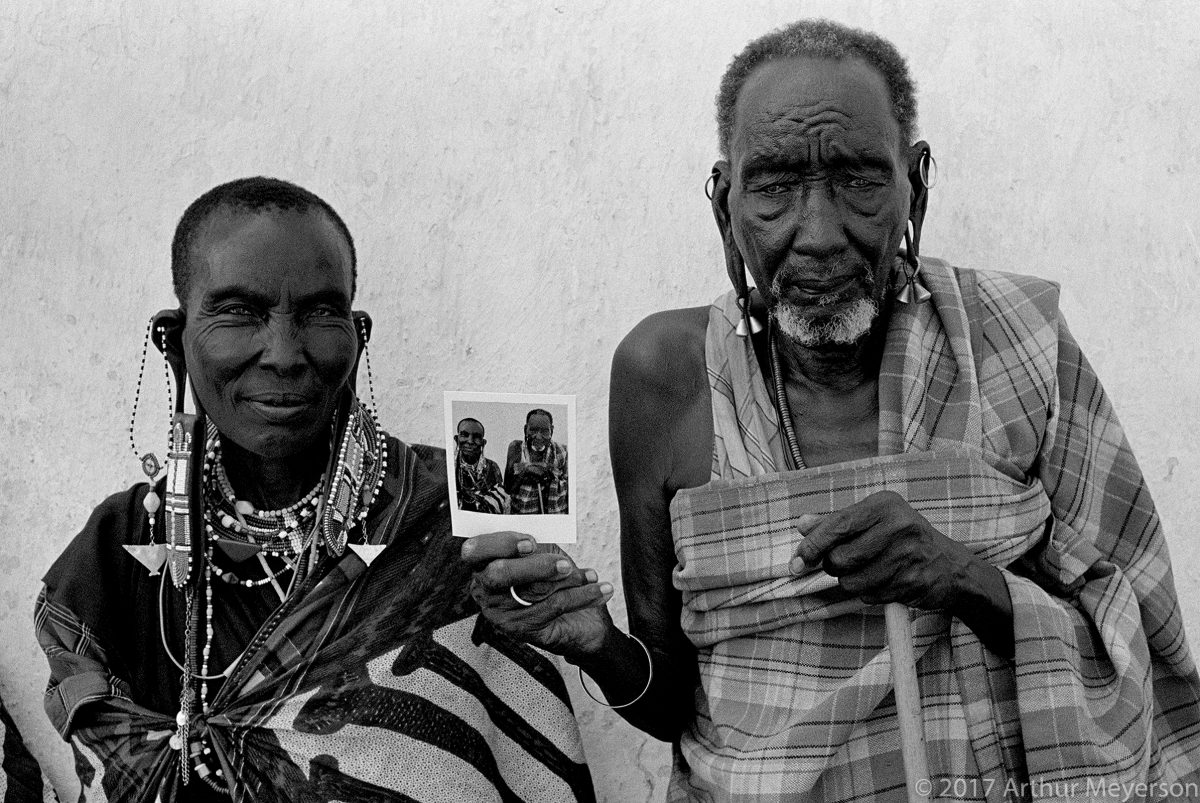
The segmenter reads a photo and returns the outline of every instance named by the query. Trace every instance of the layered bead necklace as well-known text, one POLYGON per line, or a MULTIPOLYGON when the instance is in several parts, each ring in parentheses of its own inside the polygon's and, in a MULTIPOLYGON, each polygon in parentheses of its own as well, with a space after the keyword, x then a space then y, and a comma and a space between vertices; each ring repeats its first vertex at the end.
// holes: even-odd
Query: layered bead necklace
MULTIPOLYGON (((216 581, 245 588, 273 585, 282 605, 325 552, 336 557, 343 553, 350 530, 363 522, 382 484, 387 462, 386 443, 373 416, 354 400, 330 475, 322 474, 316 485, 293 504, 274 510, 262 510, 237 497, 223 465, 219 433, 210 421, 206 432, 202 479, 204 530, 202 582, 198 576, 186 584, 184 655, 187 668, 172 656, 163 631, 163 643, 172 662, 184 673, 184 690, 177 719, 177 731, 170 739, 171 747, 179 751, 184 784, 193 768, 202 781, 219 791, 228 791, 221 768, 209 765, 214 753, 206 738, 190 734, 191 706, 191 681, 197 681, 196 691, 204 716, 210 713, 208 682, 229 677, 242 655, 235 657, 222 673, 209 673, 213 635, 213 589, 216 581), (246 571, 221 568, 217 557, 234 564, 257 564, 263 576, 251 578, 246 571), (193 619, 192 594, 203 581, 203 613, 193 619), (195 654, 201 625, 204 633, 198 662, 195 654)), ((256 636, 247 651, 260 640, 256 636)))

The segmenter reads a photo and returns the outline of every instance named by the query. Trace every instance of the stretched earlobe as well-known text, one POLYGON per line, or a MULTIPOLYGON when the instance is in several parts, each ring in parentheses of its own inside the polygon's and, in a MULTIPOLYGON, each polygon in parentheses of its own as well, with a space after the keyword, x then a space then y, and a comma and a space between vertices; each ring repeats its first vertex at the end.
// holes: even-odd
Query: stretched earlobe
POLYGON ((369 314, 363 311, 354 311, 351 313, 358 342, 358 347, 360 351, 366 346, 370 339, 373 323, 369 314))
POLYGON ((933 159, 931 149, 926 141, 922 140, 910 146, 908 157, 908 178, 910 186, 910 207, 908 217, 912 227, 911 240, 914 251, 919 253, 921 233, 929 198, 929 190, 936 182, 936 163, 933 159))
POLYGON ((170 357, 173 351, 182 355, 182 333, 185 323, 185 313, 180 309, 164 309, 155 314, 151 320, 151 337, 157 349, 166 356, 170 357))

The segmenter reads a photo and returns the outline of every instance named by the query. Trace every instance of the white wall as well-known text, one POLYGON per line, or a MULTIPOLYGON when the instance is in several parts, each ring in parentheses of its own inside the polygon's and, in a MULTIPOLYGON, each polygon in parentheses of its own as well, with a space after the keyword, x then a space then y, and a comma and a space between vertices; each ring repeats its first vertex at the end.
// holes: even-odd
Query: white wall
MULTIPOLYGON (((0 5, 0 270, 5 306, 0 331, 0 692, 61 790, 74 788, 68 755, 39 710, 46 668, 32 635, 30 612, 40 576, 102 497, 139 479, 125 430, 146 318, 170 303, 167 254, 174 221, 190 200, 221 180, 261 173, 295 180, 324 196, 344 215, 360 246, 360 306, 373 313, 375 382, 386 424, 405 439, 440 442, 443 388, 579 393, 579 479, 595 489, 582 505, 580 560, 617 580, 617 530, 605 432, 608 360, 621 335, 652 309, 705 303, 723 289, 724 272, 702 185, 716 153, 711 100, 725 63, 749 38, 802 15, 825 15, 880 31, 907 53, 920 88, 921 127, 941 165, 922 249, 964 265, 1033 273, 1061 281, 1072 324, 1115 400, 1165 520, 1191 643, 1200 641, 1200 454, 1200 312, 1197 189, 1200 185, 1200 6, 1188 0, 1134 3, 738 2, 559 0, 508 2, 66 2, 11 0, 0 5)), ((667 754, 605 710, 579 705, 599 795, 606 801, 662 800, 667 754)), ((154 372, 140 432, 144 441, 159 432, 165 403, 154 372)))

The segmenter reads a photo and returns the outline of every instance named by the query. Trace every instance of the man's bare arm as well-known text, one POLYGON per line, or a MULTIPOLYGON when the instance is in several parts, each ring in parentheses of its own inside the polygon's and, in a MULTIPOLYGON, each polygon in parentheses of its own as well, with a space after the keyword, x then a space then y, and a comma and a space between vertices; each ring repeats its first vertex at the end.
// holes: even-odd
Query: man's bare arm
MULTIPOLYGON (((669 504, 676 490, 703 484, 709 480, 712 435, 711 408, 704 361, 704 338, 707 308, 663 312, 646 319, 625 338, 614 355, 610 391, 610 447, 621 522, 622 577, 631 631, 648 645, 654 660, 654 683, 637 705, 619 710, 629 722, 663 741, 675 741, 694 715, 694 691, 697 680, 696 655, 680 628, 680 597, 671 580, 676 561, 670 527, 669 504)), ((619 704, 634 698, 645 687, 645 654, 624 635, 615 634, 606 647, 633 657, 632 672, 615 663, 577 662, 602 686, 610 703, 619 704)))

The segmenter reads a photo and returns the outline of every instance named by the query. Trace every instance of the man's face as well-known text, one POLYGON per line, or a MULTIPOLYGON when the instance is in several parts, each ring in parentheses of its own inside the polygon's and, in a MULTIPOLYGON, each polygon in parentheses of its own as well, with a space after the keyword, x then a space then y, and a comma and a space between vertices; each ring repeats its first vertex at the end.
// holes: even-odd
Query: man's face
POLYGON ((327 438, 339 395, 347 383, 357 359, 357 340, 351 313, 351 259, 348 244, 331 220, 319 210, 300 212, 267 209, 260 212, 217 210, 203 225, 192 247, 193 275, 187 298, 183 344, 186 363, 198 401, 223 436, 247 451, 268 459, 291 458, 327 438))
POLYGON ((806 346, 853 342, 866 332, 881 309, 909 211, 910 197, 906 162, 883 76, 862 61, 801 58, 768 62, 752 74, 739 94, 730 143, 730 189, 728 203, 733 239, 750 273, 786 335, 806 346))
POLYGON ((553 429, 550 419, 542 414, 535 414, 528 419, 524 430, 526 443, 530 450, 539 454, 543 453, 551 441, 553 429))
POLYGON ((479 422, 471 420, 465 420, 460 423, 457 434, 455 439, 461 456, 465 462, 472 464, 476 463, 481 455, 486 442, 484 435, 485 429, 479 422))

